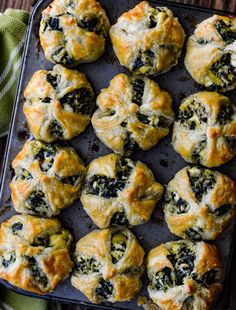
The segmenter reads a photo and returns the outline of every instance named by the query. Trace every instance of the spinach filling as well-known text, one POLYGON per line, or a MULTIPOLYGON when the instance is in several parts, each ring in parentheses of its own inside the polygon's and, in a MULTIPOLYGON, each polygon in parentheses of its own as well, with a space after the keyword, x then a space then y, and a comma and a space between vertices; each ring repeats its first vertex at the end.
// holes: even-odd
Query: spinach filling
POLYGON ((145 83, 144 80, 140 79, 136 79, 132 81, 132 102, 137 104, 138 106, 142 105, 142 100, 144 92, 145 87, 145 83))
POLYGON ((203 196, 213 189, 216 183, 216 178, 215 180, 214 172, 208 169, 207 169, 200 167, 193 167, 189 169, 188 170, 188 175, 191 186, 196 198, 199 202, 202 200, 203 196))
POLYGON ((33 243, 32 241, 31 246, 36 247, 41 246, 46 248, 50 246, 50 239, 49 235, 45 235, 47 236, 39 236, 33 240, 33 243))
POLYGON ((39 161, 39 164, 42 171, 45 172, 49 171, 52 167, 54 162, 54 160, 57 150, 55 146, 51 144, 38 145, 36 141, 32 149, 33 154, 35 159, 39 161))
POLYGON ((113 286, 111 282, 107 281, 105 281, 102 277, 99 281, 98 285, 95 291, 95 294, 100 297, 104 299, 109 299, 110 296, 111 298, 113 291, 113 286))
POLYGON ((226 44, 230 44, 234 42, 236 39, 236 28, 233 28, 232 22, 226 23, 222 20, 220 19, 216 21, 215 26, 216 29, 226 44))
POLYGON ((125 211, 121 212, 118 212, 114 213, 114 214, 111 219, 110 224, 110 225, 114 225, 123 226, 128 224, 128 219, 127 219, 125 211))
POLYGON ((64 110, 67 105, 71 108, 72 108, 73 112, 82 114, 83 115, 89 115, 92 113, 93 107, 93 103, 94 97, 90 90, 84 87, 80 87, 82 88, 74 90, 73 91, 66 94, 60 99, 60 102, 63 107, 64 110))
POLYGON ((127 156, 131 154, 133 151, 138 149, 139 148, 138 144, 135 140, 131 135, 131 133, 127 132, 126 135, 124 142, 124 149, 125 153, 127 156))
POLYGON ((185 127, 190 130, 195 130, 198 125, 198 124, 207 123, 208 119, 208 114, 203 104, 197 101, 193 100, 186 105, 186 106, 179 110, 179 115, 178 113, 177 121, 185 127))
POLYGON ((99 262, 92 257, 78 256, 80 257, 76 258, 76 271, 80 274, 88 275, 90 274, 97 273, 100 271, 101 265, 99 262))
POLYGON ((46 97, 42 99, 42 102, 45 103, 50 103, 52 99, 50 97, 46 97))
POLYGON ((28 180, 33 179, 33 178, 30 172, 27 170, 23 168, 21 168, 21 170, 16 174, 15 179, 16 180, 28 180))
POLYGON ((145 51, 142 51, 140 50, 135 59, 133 63, 132 71, 136 73, 139 73, 144 74, 151 70, 153 70, 152 69, 154 65, 154 60, 155 56, 154 52, 149 49, 145 51))
POLYGON ((196 42, 200 45, 205 45, 210 43, 213 41, 203 38, 198 38, 196 42))
POLYGON ((170 213, 175 214, 181 214, 188 213, 189 209, 190 211, 190 207, 189 203, 180 197, 179 196, 176 192, 174 192, 167 190, 164 200, 165 208, 168 208, 170 213))
POLYGON ((102 19, 96 16, 86 16, 82 19, 79 19, 78 22, 79 27, 89 32, 94 32, 98 35, 101 35, 106 36, 106 31, 104 27, 102 19))
POLYGON ((46 77, 47 82, 51 85, 54 89, 57 88, 58 84, 58 75, 52 73, 48 73, 46 77))
POLYGON ((150 282, 152 289, 157 290, 161 290, 165 292, 172 287, 177 286, 183 285, 185 278, 190 276, 194 269, 194 262, 196 257, 192 251, 183 243, 174 248, 173 250, 169 250, 169 254, 167 257, 170 261, 174 268, 173 269, 166 267, 154 274, 150 282))
POLYGON ((67 177, 65 177, 61 178, 61 182, 65 184, 67 184, 73 186, 78 186, 79 184, 81 179, 81 175, 80 174, 78 175, 67 177))
POLYGON ((231 121, 235 113, 234 112, 233 106, 230 104, 222 104, 220 108, 219 113, 217 117, 217 123, 221 124, 219 125, 224 125, 231 121))
POLYGON ((42 269, 39 266, 35 258, 33 257, 27 257, 28 262, 31 273, 33 278, 36 283, 44 288, 46 288, 48 284, 48 279, 46 275, 42 269))
POLYGON ((115 264, 123 257, 126 250, 127 244, 127 237, 124 233, 120 232, 119 232, 112 235, 111 242, 111 255, 112 263, 115 264))
POLYGON ((223 216, 229 212, 232 208, 232 205, 228 204, 225 204, 221 206, 216 209, 212 210, 211 209, 211 213, 212 213, 217 216, 223 216))
POLYGON ((63 133, 64 133, 62 126, 59 124, 57 120, 54 120, 50 121, 48 128, 50 135, 55 138, 59 138, 63 137, 63 133))
POLYGON ((6 257, 2 256, 2 265, 5 269, 7 268, 16 261, 16 254, 14 253, 9 253, 5 255, 5 256, 6 257))
POLYGON ((199 227, 194 227, 189 228, 189 229, 185 231, 185 235, 189 238, 195 240, 202 240, 203 233, 203 229, 199 227))
POLYGON ((47 23, 45 28, 49 27, 51 29, 49 30, 57 31, 61 31, 59 32, 63 31, 63 29, 61 26, 60 28, 59 17, 50 17, 47 23))
POLYGON ((206 149, 207 145, 206 135, 204 135, 203 134, 202 139, 198 144, 197 143, 193 151, 192 152, 191 156, 193 163, 198 164, 200 164, 202 159, 202 154, 200 153, 206 149))
POLYGON ((23 226, 23 224, 19 222, 15 223, 11 226, 12 231, 14 235, 17 235, 18 231, 22 230, 23 226))
POLYGON ((34 213, 36 214, 47 215, 49 208, 48 203, 47 203, 45 194, 40 190, 35 190, 29 195, 25 202, 25 207, 29 209, 34 213))
POLYGON ((69 55, 65 48, 66 47, 61 47, 55 51, 51 56, 53 60, 57 63, 64 64, 66 66, 70 66, 74 65, 74 61, 69 55))
POLYGON ((149 125, 155 128, 167 128, 171 125, 172 121, 172 120, 165 117, 161 115, 157 116, 158 115, 147 115, 140 113, 138 113, 137 116, 138 120, 145 124, 149 125))
POLYGON ((105 198, 113 198, 118 197, 118 192, 123 190, 125 187, 130 175, 133 168, 133 163, 130 159, 122 158, 118 160, 116 168, 117 172, 117 178, 110 178, 104 175, 105 176, 99 175, 93 175, 87 182, 86 186, 86 190, 88 194, 96 195, 105 198))
POLYGON ((226 53, 217 61, 211 66, 209 73, 209 77, 211 78, 213 84, 211 89, 215 90, 219 89, 223 87, 227 87, 235 83, 236 81, 236 68, 232 65, 231 60, 231 55, 230 53, 226 53))

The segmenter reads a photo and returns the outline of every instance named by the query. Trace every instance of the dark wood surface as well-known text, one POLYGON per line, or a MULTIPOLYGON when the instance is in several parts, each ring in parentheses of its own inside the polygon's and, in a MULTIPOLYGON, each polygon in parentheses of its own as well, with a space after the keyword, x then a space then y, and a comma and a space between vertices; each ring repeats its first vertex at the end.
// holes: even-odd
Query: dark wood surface
MULTIPOLYGON (((236 13, 236 0, 171 0, 174 2, 190 4, 194 5, 199 6, 218 9, 236 13)), ((0 0, 0 12, 4 11, 7 7, 13 8, 24 9, 30 11, 33 5, 37 0, 0 0)), ((231 309, 236 310, 236 296, 235 292, 236 282, 236 264, 234 264, 233 269, 231 273, 231 309)), ((6 143, 6 137, 0 139, 0 172, 1 170, 1 166, 4 154, 5 147, 6 143)), ((236 255, 234 255, 233 261, 236 262, 236 255)))

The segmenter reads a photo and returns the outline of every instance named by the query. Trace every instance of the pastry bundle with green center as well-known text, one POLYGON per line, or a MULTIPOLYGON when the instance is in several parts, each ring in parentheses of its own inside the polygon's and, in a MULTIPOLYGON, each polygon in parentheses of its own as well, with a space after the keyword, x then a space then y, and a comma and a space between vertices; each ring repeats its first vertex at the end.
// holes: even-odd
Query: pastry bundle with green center
POLYGON ((236 18, 232 16, 227 17, 225 16, 214 15, 197 25, 195 32, 189 39, 187 45, 187 50, 185 60, 185 64, 187 69, 195 81, 213 90, 226 91, 231 90, 236 88, 236 18))
POLYGON ((185 35, 184 31, 178 20, 168 8, 162 7, 158 7, 151 5, 148 1, 143 1, 134 8, 119 17, 117 23, 111 27, 110 34, 114 50, 121 64, 130 70, 133 74, 156 75, 164 72, 169 71, 171 67, 177 64, 184 43, 185 35))
POLYGON ((139 161, 135 162, 128 158, 124 158, 114 154, 110 154, 93 160, 89 165, 85 179, 85 184, 82 191, 81 199, 84 209, 96 225, 100 228, 106 228, 112 225, 122 226, 127 224, 134 225, 142 224, 148 221, 158 201, 160 200, 163 193, 163 187, 155 179, 153 174, 144 163, 139 161))
POLYGON ((110 85, 107 89, 103 89, 97 100, 97 104, 99 108, 94 114, 92 118, 92 124, 96 134, 100 140, 116 153, 128 156, 133 152, 139 148, 143 150, 148 150, 156 145, 160 139, 166 136, 169 132, 169 128, 174 119, 174 113, 171 108, 172 100, 169 94, 159 88, 158 84, 151 80, 143 77, 131 78, 124 74, 119 74, 114 77, 110 83, 110 85))
POLYGON ((174 124, 172 143, 174 148, 188 163, 199 164, 209 167, 216 167, 221 165, 233 158, 236 153, 236 108, 229 98, 215 92, 199 92, 184 99, 180 106, 178 116, 174 124))
POLYGON ((62 64, 69 67, 74 66, 80 63, 86 63, 95 61, 102 55, 105 49, 105 38, 108 34, 110 24, 105 12, 99 3, 94 0, 54 0, 42 13, 42 18, 40 24, 40 30, 39 34, 42 47, 45 53, 46 59, 54 63, 62 64))
POLYGON ((71 281, 73 286, 80 290, 92 303, 99 303, 105 301, 113 302, 122 301, 127 301, 135 297, 138 293, 142 284, 140 278, 143 272, 143 265, 144 251, 133 234, 127 229, 121 229, 111 228, 113 229, 96 230, 88 234, 77 242, 74 256, 76 265, 71 281))
POLYGON ((187 238, 195 240, 211 240, 216 238, 226 227, 234 217, 236 212, 236 184, 227 176, 219 172, 200 167, 192 166, 194 167, 186 167, 178 172, 175 176, 169 183, 167 187, 163 205, 166 222, 171 232, 183 238, 187 238))
POLYGON ((60 65, 55 65, 52 71, 40 70, 34 73, 24 92, 25 101, 24 106, 24 112, 29 124, 31 131, 35 138, 46 142, 50 142, 58 140, 69 140, 76 136, 85 130, 90 121, 90 118, 94 108, 95 102, 94 93, 92 88, 84 74, 74 70, 70 70, 60 65))
POLYGON ((70 258, 69 251, 72 237, 68 231, 62 228, 60 222, 55 219, 44 219, 27 215, 16 215, 1 224, 0 231, 0 278, 5 280, 18 287, 38 294, 45 294, 53 290, 59 282, 63 280, 72 270, 73 264, 70 258))
POLYGON ((211 309, 211 306, 216 297, 221 290, 221 286, 220 279, 222 266, 215 246, 202 242, 198 242, 194 243, 186 240, 174 241, 162 244, 150 251, 147 257, 147 271, 149 280, 148 291, 152 301, 164 310, 182 309, 183 310, 211 309))
POLYGON ((35 140, 31 141, 27 141, 12 163, 15 174, 10 184, 13 204, 17 212, 39 215, 49 217, 56 215, 63 209, 69 206, 79 197, 81 186, 86 170, 85 166, 73 148, 62 146, 58 144, 47 144, 35 140))

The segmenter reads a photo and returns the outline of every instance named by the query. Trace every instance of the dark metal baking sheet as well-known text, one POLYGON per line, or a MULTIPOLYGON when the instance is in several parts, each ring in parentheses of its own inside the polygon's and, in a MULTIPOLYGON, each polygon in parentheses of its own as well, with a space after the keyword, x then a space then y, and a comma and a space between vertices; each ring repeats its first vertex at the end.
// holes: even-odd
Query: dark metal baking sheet
MULTIPOLYGON (((29 135, 23 111, 23 91, 35 71, 41 69, 51 69, 53 65, 46 61, 38 39, 38 31, 41 12, 52 0, 40 0, 32 13, 26 38, 23 66, 17 93, 5 158, 5 164, 2 175, 2 187, 0 205, 0 223, 15 213, 11 202, 9 185, 12 175, 11 163, 15 156, 19 152, 29 135)), ((140 151, 132 157, 146 162, 153 171, 158 181, 164 184, 168 183, 180 169, 188 164, 174 151, 171 145, 171 133, 165 138, 153 149, 147 152, 140 151)), ((190 77, 184 67, 183 60, 184 50, 178 65, 169 72, 154 78, 162 88, 170 92, 174 100, 174 110, 177 112, 181 99, 195 92, 202 90, 190 77)), ((79 65, 76 69, 86 73, 97 94, 108 85, 110 81, 118 72, 128 72, 120 66, 112 50, 109 39, 105 54, 95 63, 79 65)), ((151 220, 147 223, 131 229, 136 235, 146 251, 164 242, 176 239, 169 231, 164 222, 160 204, 158 204, 151 220)), ((79 200, 71 207, 63 211, 59 217, 64 226, 72 232, 75 241, 96 228, 83 209, 79 200)), ((179 19, 188 37, 192 33, 197 23, 212 15, 215 11, 162 1, 149 1, 170 8, 179 19)), ((234 239, 234 222, 214 243, 218 246, 224 266, 223 280, 224 284, 224 290, 214 309, 226 309, 227 295, 227 286, 234 239)), ((69 142, 74 146, 83 160, 87 164, 93 159, 111 152, 96 137, 90 125, 84 133, 69 142)), ((54 291, 43 297, 66 302, 88 304, 88 299, 70 285, 70 278, 66 278, 54 291)), ((135 6, 140 1, 134 0, 100 0, 106 10, 112 25, 122 13, 135 6)), ((127 303, 105 304, 95 308, 137 309, 137 302, 134 300, 127 303)), ((219 169, 235 180, 236 161, 235 158, 219 169)), ((39 297, 35 294, 25 292, 1 280, 4 285, 22 294, 39 297)), ((225 94, 233 99, 236 91, 225 94)), ((147 294, 144 281, 144 287, 141 293, 147 294)))

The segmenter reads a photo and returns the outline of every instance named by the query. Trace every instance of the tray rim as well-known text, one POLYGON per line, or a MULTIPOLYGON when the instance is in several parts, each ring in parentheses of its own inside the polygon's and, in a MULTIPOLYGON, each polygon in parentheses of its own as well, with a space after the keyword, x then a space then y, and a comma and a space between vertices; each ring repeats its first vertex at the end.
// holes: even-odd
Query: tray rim
MULTIPOLYGON (((1 202, 3 191, 3 183, 7 170, 7 165, 9 161, 9 155, 10 151, 11 141, 13 137, 13 132, 15 123, 17 108, 19 101, 22 88, 23 77, 26 65, 25 64, 26 59, 28 54, 28 50, 31 32, 35 15, 38 9, 45 0, 37 0, 30 14, 28 25, 26 32, 24 36, 24 48, 22 56, 22 61, 19 78, 17 85, 12 111, 8 134, 6 143, 2 165, 2 169, 0 175, 0 202, 1 202)), ((124 310, 118 306, 118 307, 113 304, 108 305, 104 305, 94 304, 89 302, 80 301, 80 302, 67 298, 58 296, 54 296, 47 294, 41 295, 23 290, 0 278, 0 284, 12 291, 21 295, 42 299, 50 301, 55 301, 62 302, 68 304, 73 304, 73 303, 84 306, 87 306, 94 309, 109 309, 109 307, 119 310, 124 310)), ((149 0, 152 2, 159 4, 163 6, 170 6, 178 8, 182 7, 195 11, 199 11, 211 14, 218 14, 236 17, 236 11, 233 12, 211 8, 197 6, 197 5, 188 4, 184 3, 174 2, 170 0, 149 0)), ((230 258, 228 263, 225 269, 225 277, 221 294, 220 293, 221 306, 224 307, 229 304, 230 297, 232 292, 226 288, 226 281, 232 267, 233 260, 232 260, 234 252, 236 248, 235 242, 232 242, 230 246, 230 258)), ((236 233, 236 220, 233 228, 233 232, 236 233)), ((141 0, 134 0, 137 2, 141 2, 141 0)))

